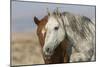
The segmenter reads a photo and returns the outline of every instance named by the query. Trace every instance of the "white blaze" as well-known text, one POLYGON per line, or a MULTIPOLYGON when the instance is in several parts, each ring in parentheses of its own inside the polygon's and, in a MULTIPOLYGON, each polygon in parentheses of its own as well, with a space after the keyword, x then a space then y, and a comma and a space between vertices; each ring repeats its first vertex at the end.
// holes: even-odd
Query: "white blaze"
POLYGON ((45 28, 44 29, 43 27, 42 32, 43 38, 46 31, 45 28))

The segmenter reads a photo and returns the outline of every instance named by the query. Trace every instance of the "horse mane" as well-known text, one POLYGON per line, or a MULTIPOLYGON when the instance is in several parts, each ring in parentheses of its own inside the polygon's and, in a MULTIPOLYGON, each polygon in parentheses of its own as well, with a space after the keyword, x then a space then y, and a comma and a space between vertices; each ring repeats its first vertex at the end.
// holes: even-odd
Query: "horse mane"
POLYGON ((89 38, 90 35, 94 35, 93 34, 95 31, 94 25, 92 21, 87 17, 86 16, 74 15, 73 13, 67 12, 61 12, 63 13, 59 12, 57 9, 50 15, 53 17, 60 23, 62 23, 62 22, 66 24, 67 21, 63 18, 66 18, 68 20, 68 24, 70 24, 65 26, 70 26, 71 30, 72 28, 73 33, 74 33, 80 36, 81 39, 85 39, 89 38))

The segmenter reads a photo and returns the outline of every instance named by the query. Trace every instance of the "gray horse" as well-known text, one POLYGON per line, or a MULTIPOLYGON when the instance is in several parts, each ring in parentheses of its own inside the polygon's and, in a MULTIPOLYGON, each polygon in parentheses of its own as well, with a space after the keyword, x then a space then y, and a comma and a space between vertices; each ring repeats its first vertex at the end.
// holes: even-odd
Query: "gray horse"
MULTIPOLYGON (((95 61, 95 24, 88 18, 84 16, 75 15, 71 13, 67 12, 62 12, 62 13, 57 10, 55 10, 55 11, 51 13, 49 11, 48 14, 48 20, 46 25, 45 26, 45 30, 42 30, 46 33, 45 36, 45 41, 43 49, 44 54, 47 55, 52 55, 55 49, 59 44, 61 42, 66 38, 67 39, 68 39, 71 46, 72 47, 68 49, 70 57, 70 62, 88 61, 95 61)), ((43 34, 44 36, 44 33, 43 34)))

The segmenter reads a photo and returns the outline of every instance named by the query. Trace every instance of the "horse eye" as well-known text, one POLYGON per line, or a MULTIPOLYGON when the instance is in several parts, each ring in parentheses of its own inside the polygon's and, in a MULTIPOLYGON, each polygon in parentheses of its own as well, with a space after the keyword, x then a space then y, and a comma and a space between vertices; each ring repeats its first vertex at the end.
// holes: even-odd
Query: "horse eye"
POLYGON ((60 28, 58 27, 53 28, 56 30, 57 30, 60 28))

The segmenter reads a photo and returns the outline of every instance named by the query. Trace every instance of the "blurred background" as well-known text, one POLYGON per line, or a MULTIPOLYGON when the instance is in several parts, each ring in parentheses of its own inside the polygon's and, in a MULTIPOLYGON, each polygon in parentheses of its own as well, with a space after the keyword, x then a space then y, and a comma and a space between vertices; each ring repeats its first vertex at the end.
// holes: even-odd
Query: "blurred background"
POLYGON ((41 47, 39 43, 38 38, 36 34, 36 28, 37 28, 35 24, 33 19, 35 15, 36 16, 40 19, 42 19, 47 13, 47 9, 48 7, 50 12, 51 12, 58 7, 61 12, 70 12, 76 14, 83 15, 88 17, 93 21, 95 21, 95 7, 93 6, 79 5, 63 4, 46 3, 33 2, 17 1, 12 1, 11 4, 11 65, 22 65, 39 64, 44 64, 44 63, 41 52, 41 47))

